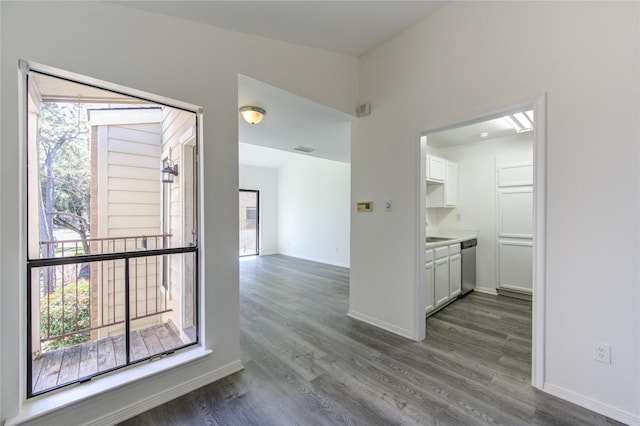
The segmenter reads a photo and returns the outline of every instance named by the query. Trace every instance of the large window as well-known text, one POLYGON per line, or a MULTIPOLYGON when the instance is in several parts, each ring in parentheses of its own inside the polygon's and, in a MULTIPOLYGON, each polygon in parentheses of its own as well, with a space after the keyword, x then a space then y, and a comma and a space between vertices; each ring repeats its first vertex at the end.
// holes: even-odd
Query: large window
POLYGON ((27 196, 28 257, 27 262, 28 327, 27 394, 33 396, 129 365, 170 353, 198 342, 198 250, 197 113, 182 108, 158 103, 30 69, 27 78, 28 191, 27 196))

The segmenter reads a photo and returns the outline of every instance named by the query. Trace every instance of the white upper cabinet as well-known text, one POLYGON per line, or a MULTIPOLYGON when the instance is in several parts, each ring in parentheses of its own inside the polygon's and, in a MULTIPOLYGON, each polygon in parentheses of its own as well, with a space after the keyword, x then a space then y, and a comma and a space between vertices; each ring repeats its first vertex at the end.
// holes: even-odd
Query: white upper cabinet
POLYGON ((444 202, 444 207, 455 207, 457 203, 457 164, 452 162, 448 161, 446 167, 446 178, 444 186, 445 197, 444 202))
POLYGON ((428 155, 427 160, 427 208, 432 208, 455 207, 457 203, 457 164, 439 157, 428 155))
POLYGON ((446 166, 447 160, 436 156, 428 155, 427 158, 427 175, 426 177, 427 181, 437 182, 444 183, 446 178, 446 166))

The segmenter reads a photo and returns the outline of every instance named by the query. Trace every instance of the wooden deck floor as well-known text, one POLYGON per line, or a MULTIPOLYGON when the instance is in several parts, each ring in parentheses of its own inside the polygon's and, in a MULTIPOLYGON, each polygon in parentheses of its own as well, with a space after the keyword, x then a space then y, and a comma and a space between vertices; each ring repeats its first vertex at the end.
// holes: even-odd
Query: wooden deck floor
MULTIPOLYGON (((76 381, 81 378, 112 369, 126 363, 124 334, 114 336, 61 349, 46 352, 33 362, 32 379, 34 393, 60 385, 76 381)), ((130 359, 134 361, 184 345, 178 330, 172 322, 166 323, 131 332, 131 344, 130 359)))

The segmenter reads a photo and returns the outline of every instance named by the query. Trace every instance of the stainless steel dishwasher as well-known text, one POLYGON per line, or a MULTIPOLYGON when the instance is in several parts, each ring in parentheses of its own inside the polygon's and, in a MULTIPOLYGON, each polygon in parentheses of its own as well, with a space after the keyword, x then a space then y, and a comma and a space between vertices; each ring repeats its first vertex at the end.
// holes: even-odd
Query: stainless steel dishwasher
POLYGON ((472 239, 461 242, 461 270, 462 289, 460 297, 464 296, 476 288, 476 254, 477 238, 472 239))

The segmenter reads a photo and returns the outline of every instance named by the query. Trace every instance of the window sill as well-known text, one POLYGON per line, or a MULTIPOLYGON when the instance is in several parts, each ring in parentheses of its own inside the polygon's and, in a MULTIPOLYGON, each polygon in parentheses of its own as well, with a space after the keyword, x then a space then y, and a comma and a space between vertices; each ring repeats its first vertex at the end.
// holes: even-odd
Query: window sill
POLYGON ((199 346, 179 351, 170 356, 154 361, 140 363, 94 379, 88 382, 76 384, 63 389, 29 399, 24 401, 18 415, 6 421, 5 426, 21 424, 80 402, 94 397, 168 370, 206 357, 212 353, 212 349, 205 349, 199 346))

